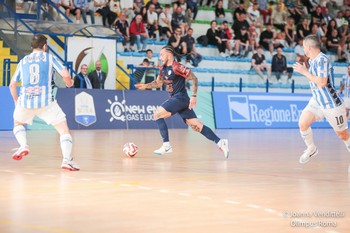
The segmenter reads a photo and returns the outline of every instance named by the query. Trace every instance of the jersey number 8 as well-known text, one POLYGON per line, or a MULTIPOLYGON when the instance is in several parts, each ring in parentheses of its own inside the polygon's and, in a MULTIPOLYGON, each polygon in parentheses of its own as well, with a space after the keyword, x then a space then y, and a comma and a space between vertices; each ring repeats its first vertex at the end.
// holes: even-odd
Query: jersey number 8
POLYGON ((40 71, 39 64, 32 64, 29 66, 30 74, 30 84, 34 85, 39 83, 40 75, 40 71))

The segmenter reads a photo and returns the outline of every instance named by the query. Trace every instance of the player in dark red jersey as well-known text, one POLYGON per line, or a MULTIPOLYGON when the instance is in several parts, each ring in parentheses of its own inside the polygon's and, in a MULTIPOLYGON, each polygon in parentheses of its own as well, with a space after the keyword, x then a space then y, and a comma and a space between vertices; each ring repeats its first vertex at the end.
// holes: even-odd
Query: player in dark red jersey
POLYGON ((171 97, 165 101, 156 111, 154 114, 154 119, 157 123, 163 140, 163 145, 158 149, 153 152, 156 154, 163 155, 163 154, 172 152, 172 148, 169 141, 168 129, 166 124, 165 119, 177 113, 183 118, 184 122, 190 126, 194 131, 199 132, 211 141, 214 141, 223 152, 226 159, 229 156, 228 139, 221 139, 208 127, 198 120, 196 115, 193 110, 196 106, 196 96, 198 85, 198 80, 191 70, 178 62, 174 59, 176 54, 172 46, 164 46, 160 52, 160 59, 163 64, 156 80, 147 84, 136 84, 136 87, 141 90, 156 88, 160 88, 164 82, 171 97), (191 98, 188 96, 185 85, 187 80, 192 80, 192 94, 191 98))

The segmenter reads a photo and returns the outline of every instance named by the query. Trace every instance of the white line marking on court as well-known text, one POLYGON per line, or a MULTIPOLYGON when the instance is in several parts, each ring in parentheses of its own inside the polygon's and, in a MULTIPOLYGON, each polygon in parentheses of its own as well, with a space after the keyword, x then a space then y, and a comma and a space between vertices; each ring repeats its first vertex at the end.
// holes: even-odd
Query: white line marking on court
POLYGON ((133 185, 127 184, 121 183, 123 184, 119 184, 122 186, 127 187, 131 187, 133 185))
POLYGON ((25 172, 27 173, 23 173, 23 174, 28 175, 35 175, 35 173, 25 172))
POLYGON ((240 203, 241 202, 227 200, 227 201, 224 202, 230 204, 239 205, 240 203))
POLYGON ((185 196, 192 196, 192 194, 187 193, 183 193, 182 192, 178 193, 178 195, 185 196))
POLYGON ((142 186, 138 186, 139 189, 149 190, 153 189, 150 187, 142 186))
POLYGON ((206 196, 199 196, 200 199, 211 200, 213 198, 206 196))
POLYGON ((112 184, 114 182, 108 181, 98 181, 101 183, 108 184, 112 184))
POLYGON ((3 172, 13 173, 15 171, 9 170, 3 170, 3 172))
POLYGON ((171 191, 162 189, 158 191, 164 193, 169 193, 171 191))
POLYGON ((43 176, 50 177, 56 177, 56 175, 46 174, 43 176))
POLYGON ((252 204, 248 204, 246 206, 251 208, 258 209, 262 207, 257 205, 252 204))
POLYGON ((267 212, 272 213, 276 213, 276 210, 268 208, 263 209, 267 212))

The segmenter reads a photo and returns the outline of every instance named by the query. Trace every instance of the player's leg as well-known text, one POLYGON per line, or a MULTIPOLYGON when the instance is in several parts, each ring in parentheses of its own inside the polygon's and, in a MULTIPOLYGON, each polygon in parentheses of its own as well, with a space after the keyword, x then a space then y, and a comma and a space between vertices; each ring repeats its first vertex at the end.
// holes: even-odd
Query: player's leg
POLYGON ((180 113, 179 113, 183 118, 186 117, 191 114, 192 111, 195 117, 193 118, 188 118, 185 120, 188 125, 195 131, 200 133, 208 139, 214 142, 218 145, 219 149, 223 151, 225 158, 228 158, 229 154, 228 141, 227 139, 221 139, 208 127, 198 120, 195 115, 193 110, 188 109, 180 113))
POLYGON ((56 102, 52 102, 48 107, 43 109, 41 113, 37 116, 44 120, 47 124, 51 124, 57 131, 60 135, 60 144, 63 157, 63 161, 61 167, 61 168, 69 170, 74 171, 80 170, 78 164, 73 161, 72 152, 72 144, 73 144, 71 135, 68 127, 65 113, 62 110, 56 102))
POLYGON ((27 137, 26 133, 25 124, 31 124, 34 117, 34 110, 31 110, 25 109, 18 105, 16 105, 15 110, 13 115, 14 121, 14 126, 13 131, 14 135, 20 146, 14 154, 13 152, 12 158, 15 160, 21 160, 23 156, 25 156, 29 154, 29 148, 27 142, 27 137))
POLYGON ((309 104, 303 111, 300 117, 299 122, 299 127, 302 139, 303 139, 307 147, 307 148, 302 155, 299 160, 300 163, 305 163, 309 161, 311 157, 317 155, 318 151, 317 148, 314 143, 313 139, 313 135, 311 127, 311 125, 317 118, 314 112, 311 112, 316 110, 313 105, 309 103, 309 104))
POLYGON ((165 119, 171 116, 172 115, 171 112, 168 111, 164 109, 165 108, 161 106, 157 108, 154 114, 154 119, 156 122, 158 126, 163 142, 162 146, 158 149, 153 152, 156 154, 161 155, 166 153, 170 153, 172 152, 172 148, 170 144, 169 137, 168 129, 165 119))

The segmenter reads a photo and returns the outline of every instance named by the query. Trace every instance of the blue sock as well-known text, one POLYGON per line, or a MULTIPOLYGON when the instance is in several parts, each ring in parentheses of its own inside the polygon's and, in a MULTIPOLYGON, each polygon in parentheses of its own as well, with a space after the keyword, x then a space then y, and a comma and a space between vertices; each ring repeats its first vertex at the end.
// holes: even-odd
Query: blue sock
POLYGON ((216 143, 217 143, 221 140, 220 139, 210 128, 205 125, 203 125, 202 131, 200 133, 206 137, 208 139, 215 142, 216 143))
POLYGON ((162 135, 163 142, 169 142, 168 128, 166 123, 164 119, 162 118, 161 118, 157 120, 156 121, 158 125, 158 127, 160 131, 161 137, 162 135))

